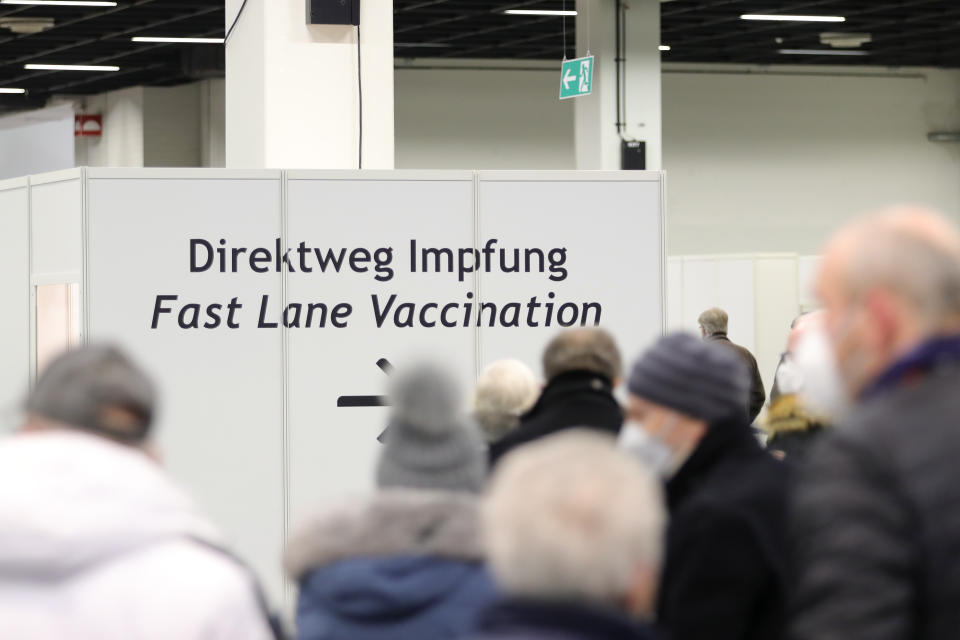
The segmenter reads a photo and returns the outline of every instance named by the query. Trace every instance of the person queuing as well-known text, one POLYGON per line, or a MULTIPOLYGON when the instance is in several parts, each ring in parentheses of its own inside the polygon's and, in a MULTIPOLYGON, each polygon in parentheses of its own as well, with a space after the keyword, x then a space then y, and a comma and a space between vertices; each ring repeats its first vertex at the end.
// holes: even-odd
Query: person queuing
POLYGON ((495 598, 496 590, 484 566, 484 554, 479 525, 478 500, 487 473, 482 440, 465 413, 459 388, 444 369, 430 365, 419 365, 395 375, 390 395, 391 417, 377 471, 378 492, 367 500, 351 501, 319 513, 290 539, 285 554, 285 570, 300 586, 296 620, 301 640, 358 640, 457 639, 473 630, 479 610, 495 598))
POLYGON ((729 316, 723 309, 714 307, 705 311, 699 316, 698 321, 702 336, 705 340, 717 343, 732 350, 745 364, 750 376, 748 408, 748 421, 752 424, 761 411, 766 400, 766 393, 758 365, 754 356, 748 349, 732 342, 728 337, 729 316))
POLYGON ((125 354, 110 346, 87 346, 59 357, 44 371, 26 402, 26 422, 17 434, 0 441, 0 638, 52 640, 67 638, 187 640, 259 640, 276 637, 251 573, 225 549, 219 533, 162 471, 153 454, 151 424, 155 409, 155 392, 151 381, 125 354))
POLYGON ((805 360, 818 357, 816 352, 811 353, 811 348, 816 350, 821 347, 814 341, 807 339, 808 332, 823 323, 823 311, 815 311, 799 317, 792 323, 786 350, 776 371, 769 410, 763 427, 768 436, 766 448, 779 458, 798 464, 803 460, 814 443, 820 439, 829 425, 829 417, 824 413, 818 413, 809 407, 803 370, 805 360))
POLYGON ((635 363, 628 379, 627 421, 621 435, 621 445, 664 477, 670 518, 666 556, 658 608, 658 622, 665 637, 671 640, 774 640, 781 637, 785 622, 787 591, 787 475, 785 467, 760 448, 751 430, 746 412, 749 377, 742 360, 731 350, 682 332, 662 337, 635 363))
POLYGON ((954 639, 960 629, 960 520, 955 509, 960 502, 960 253, 960 233, 938 214, 902 209, 859 221, 841 230, 829 243, 817 278, 817 293, 825 308, 824 332, 831 349, 808 375, 823 382, 821 401, 845 418, 810 454, 795 497, 793 534, 798 581, 791 631, 794 640, 841 638, 845 640, 954 639))
POLYGON ((534 405, 540 393, 540 389, 534 374, 523 362, 513 359, 507 359, 493 362, 482 372, 477 381, 472 400, 473 414, 487 442, 493 442, 502 438, 520 425, 520 417, 534 405))
POLYGON ((587 426, 613 435, 618 433, 623 421, 622 410, 613 395, 613 390, 622 374, 622 359, 618 348, 612 336, 604 330, 593 328, 567 330, 559 334, 548 344, 543 355, 543 373, 548 382, 534 407, 520 418, 520 426, 489 446, 491 466, 508 452, 521 445, 565 429, 587 426))
POLYGON ((475 640, 648 640, 655 637, 651 627, 662 548, 665 513, 661 487, 653 476, 616 448, 614 438, 593 431, 569 430, 522 447, 505 458, 494 477, 483 510, 483 523, 491 568, 505 595, 482 614, 475 640))

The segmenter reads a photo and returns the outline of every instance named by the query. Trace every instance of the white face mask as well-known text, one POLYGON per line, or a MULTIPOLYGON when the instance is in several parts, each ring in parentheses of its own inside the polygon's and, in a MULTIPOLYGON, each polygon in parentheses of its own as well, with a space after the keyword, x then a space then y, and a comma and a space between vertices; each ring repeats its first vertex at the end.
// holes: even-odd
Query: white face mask
POLYGON ((689 456, 675 452, 671 447, 658 437, 650 435, 640 422, 628 421, 623 425, 618 438, 618 446, 638 460, 657 476, 667 479, 673 476, 680 468, 689 456))
POLYGON ((852 406, 833 348, 826 332, 822 327, 811 327, 801 338, 795 351, 795 362, 804 382, 801 394, 804 404, 814 413, 834 421, 840 419, 852 406))
POLYGON ((803 387, 804 378, 803 373, 797 364, 793 356, 787 355, 778 368, 775 375, 777 387, 781 395, 790 395, 799 393, 803 387))

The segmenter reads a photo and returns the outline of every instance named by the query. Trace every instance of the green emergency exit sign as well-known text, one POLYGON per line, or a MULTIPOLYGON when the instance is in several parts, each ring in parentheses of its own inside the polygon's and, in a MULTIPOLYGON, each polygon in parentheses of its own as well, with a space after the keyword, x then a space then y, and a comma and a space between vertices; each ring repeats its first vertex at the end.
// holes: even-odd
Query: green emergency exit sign
POLYGON ((593 83, 594 59, 593 55, 580 58, 562 61, 560 96, 560 100, 579 97, 591 94, 593 83))

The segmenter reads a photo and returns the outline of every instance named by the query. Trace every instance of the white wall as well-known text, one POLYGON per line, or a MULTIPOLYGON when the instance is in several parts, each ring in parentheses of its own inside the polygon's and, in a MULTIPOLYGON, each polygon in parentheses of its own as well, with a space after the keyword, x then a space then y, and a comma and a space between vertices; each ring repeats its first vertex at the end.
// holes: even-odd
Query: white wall
MULTIPOLYGON (((395 73, 395 143, 397 168, 518 169, 575 169, 572 101, 558 101, 559 70, 467 70, 420 68, 398 68, 395 73)), ((530 64, 534 69, 543 64, 530 64)))
MULTIPOLYGON (((697 68, 713 72, 734 68, 666 65, 663 80, 663 123, 664 167, 668 173, 668 254, 786 251, 814 254, 827 232, 848 217, 895 202, 914 201, 933 205, 960 219, 960 146, 928 143, 925 134, 934 129, 960 129, 960 72, 922 69, 898 74, 876 69, 777 68, 795 75, 779 75, 742 67, 731 74, 688 73, 697 68)), ((560 168, 574 165, 573 114, 569 104, 557 101, 558 64, 539 71, 508 71, 488 69, 496 62, 475 61, 486 70, 396 70, 397 168, 560 168)))
POLYGON ((46 108, 18 113, 0 117, 0 180, 32 174, 58 170, 73 167, 74 112, 70 105, 64 104, 46 108))
POLYGON ((200 102, 201 167, 224 167, 226 154, 225 149, 225 80, 220 77, 199 82, 200 102))
POLYGON ((199 82, 169 87, 144 87, 143 121, 144 167, 200 167, 202 159, 201 117, 201 86, 199 82))

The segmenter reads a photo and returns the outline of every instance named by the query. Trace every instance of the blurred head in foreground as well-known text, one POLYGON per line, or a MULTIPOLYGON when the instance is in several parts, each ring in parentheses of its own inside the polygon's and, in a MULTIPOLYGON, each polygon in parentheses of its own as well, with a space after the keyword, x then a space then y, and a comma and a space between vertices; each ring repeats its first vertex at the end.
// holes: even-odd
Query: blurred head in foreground
POLYGON ((590 431, 572 430, 527 445, 507 456, 493 479, 482 517, 490 564, 495 577, 509 597, 528 600, 581 604, 625 611, 642 618, 652 615, 662 551, 665 519, 661 489, 652 475, 618 449, 613 439, 590 431))
POLYGON ((600 328, 583 328, 564 331, 551 340, 544 352, 542 360, 545 379, 549 382, 566 373, 577 372, 586 372, 601 376, 614 387, 622 375, 622 361, 619 349, 611 334, 600 328))
POLYGON ((938 214, 920 209, 898 209, 857 221, 840 230, 828 244, 816 283, 816 291, 824 306, 824 335, 836 364, 832 372, 828 366, 820 378, 833 375, 849 398, 858 397, 891 364, 927 340, 960 332, 960 237, 955 226, 938 214))
POLYGON ((534 374, 523 362, 513 359, 506 359, 492 363, 480 375, 472 398, 473 412, 486 440, 490 443, 501 438, 520 424, 520 417, 534 405, 541 390, 534 374))
POLYGON ((25 403, 26 418, 24 431, 52 429, 77 429, 101 436, 122 444, 133 446, 143 446, 148 442, 155 410, 156 393, 152 381, 125 353, 116 347, 103 345, 88 345, 66 352, 57 358, 44 370, 25 403))
POLYGON ((486 477, 486 459, 478 430, 467 415, 463 395, 454 375, 442 366, 425 363, 395 372, 390 393, 391 417, 377 471, 377 483, 380 488, 396 488, 480 492, 486 477))

